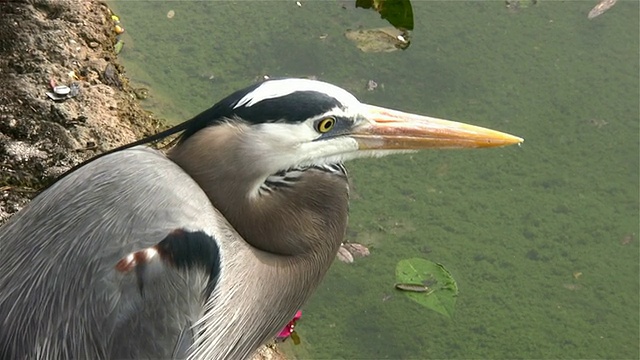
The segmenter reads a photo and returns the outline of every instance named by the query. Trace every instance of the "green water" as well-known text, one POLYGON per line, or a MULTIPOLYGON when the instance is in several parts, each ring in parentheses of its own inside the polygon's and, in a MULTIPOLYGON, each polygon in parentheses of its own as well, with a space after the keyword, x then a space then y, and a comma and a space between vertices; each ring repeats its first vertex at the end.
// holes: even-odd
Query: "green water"
POLYGON ((639 246, 639 2, 620 0, 611 11, 589 22, 585 16, 598 1, 542 1, 515 14, 506 10, 502 1, 414 1, 415 27, 411 45, 407 51, 378 54, 363 53, 342 35, 347 28, 387 26, 373 10, 353 9, 352 2, 303 1, 300 8, 292 1, 248 2, 201 1, 197 2, 119 1, 112 3, 127 30, 122 60, 134 81, 153 90, 146 106, 169 120, 180 121, 205 109, 219 99, 263 76, 315 76, 348 89, 364 102, 486 126, 525 137, 522 147, 476 151, 435 151, 348 163, 355 191, 348 240, 369 245, 373 255, 350 265, 336 263, 307 307, 297 329, 304 344, 287 349, 300 358, 328 359, 469 358, 639 358, 640 251, 639 246), (396 262, 419 256, 445 265, 457 280, 460 291, 453 321, 420 306, 393 289, 396 262), (369 78, 385 86, 369 93, 365 88, 369 78), (621 244, 622 237, 634 233, 631 244, 621 244), (175 10, 175 18, 167 19, 168 10, 175 10))

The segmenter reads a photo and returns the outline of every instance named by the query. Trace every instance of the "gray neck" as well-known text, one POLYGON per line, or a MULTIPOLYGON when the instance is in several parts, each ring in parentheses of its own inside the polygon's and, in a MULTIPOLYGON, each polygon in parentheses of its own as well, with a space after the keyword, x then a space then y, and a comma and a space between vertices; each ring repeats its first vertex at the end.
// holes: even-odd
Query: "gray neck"
POLYGON ((186 171, 205 191, 212 203, 243 238, 245 242, 235 239, 221 240, 223 266, 219 281, 207 304, 208 308, 201 324, 200 348, 194 357, 244 358, 256 349, 251 345, 269 340, 288 322, 314 291, 333 261, 346 231, 348 208, 348 185, 345 177, 316 169, 305 170, 291 186, 277 187, 254 198, 247 196, 255 182, 265 175, 255 173, 241 164, 251 164, 245 159, 228 157, 238 153, 231 148, 238 146, 235 128, 214 127, 202 130, 179 145, 169 153, 169 157, 186 171), (225 319, 223 324, 217 319, 225 319))

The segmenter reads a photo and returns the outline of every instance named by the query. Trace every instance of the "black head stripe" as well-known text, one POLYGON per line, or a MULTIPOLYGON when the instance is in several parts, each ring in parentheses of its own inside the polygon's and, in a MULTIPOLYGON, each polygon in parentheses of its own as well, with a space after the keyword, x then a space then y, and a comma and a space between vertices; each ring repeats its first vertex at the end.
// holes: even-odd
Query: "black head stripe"
POLYGON ((254 124, 274 122, 299 123, 324 113, 341 105, 339 101, 332 97, 323 93, 312 91, 297 91, 281 97, 272 98, 263 100, 251 106, 240 106, 234 111, 237 116, 254 124))
POLYGON ((267 80, 236 92, 217 103, 212 107, 191 119, 181 138, 183 140, 189 137, 205 127, 213 125, 225 120, 239 118, 251 124, 256 124, 276 122, 299 123, 313 117, 317 116, 337 107, 342 107, 341 103, 335 98, 322 92, 310 90, 296 91, 283 96, 263 99, 250 105, 246 103, 236 107, 239 102, 262 85, 271 80, 267 80))

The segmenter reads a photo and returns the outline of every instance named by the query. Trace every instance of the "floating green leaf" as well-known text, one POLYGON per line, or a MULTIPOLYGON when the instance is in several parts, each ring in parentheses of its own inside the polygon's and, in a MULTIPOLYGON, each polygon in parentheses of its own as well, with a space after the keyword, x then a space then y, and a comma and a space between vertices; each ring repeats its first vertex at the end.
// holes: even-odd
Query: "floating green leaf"
POLYGON ((396 282, 403 283, 424 284, 433 290, 431 291, 422 293, 410 292, 405 293, 409 298, 424 306, 449 318, 453 316, 455 304, 458 293, 458 287, 450 272, 443 265, 419 258, 401 260, 396 267, 396 282))
POLYGON ((356 0, 356 7, 361 8, 368 9, 372 8, 380 14, 382 18, 387 20, 393 26, 400 29, 413 30, 414 26, 414 17, 410 0, 356 0))

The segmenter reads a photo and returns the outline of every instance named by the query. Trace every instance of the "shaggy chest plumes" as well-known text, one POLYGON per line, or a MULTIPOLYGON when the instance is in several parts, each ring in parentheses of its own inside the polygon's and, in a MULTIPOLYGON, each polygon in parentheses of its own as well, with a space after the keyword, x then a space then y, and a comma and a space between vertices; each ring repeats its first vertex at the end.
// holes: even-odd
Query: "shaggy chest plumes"
POLYGON ((259 195, 262 196, 270 195, 275 191, 281 190, 284 188, 292 188, 305 175, 306 171, 310 171, 313 170, 328 173, 326 174, 338 176, 345 179, 347 178, 347 172, 343 165, 338 163, 339 164, 320 165, 305 167, 300 167, 279 171, 276 173, 267 177, 263 183, 259 187, 259 195))
MULTIPOLYGON (((339 224, 335 219, 346 220, 348 205, 348 183, 345 168, 340 164, 324 164, 291 166, 285 170, 277 169, 266 173, 271 166, 264 163, 257 163, 247 167, 244 159, 226 155, 240 153, 246 145, 242 139, 252 128, 245 126, 218 126, 205 129, 189 138, 171 151, 168 156, 186 171, 201 186, 213 204, 233 226, 248 244, 261 250, 283 255, 296 255, 321 249, 333 251, 335 244, 342 240, 345 224, 339 224), (202 150, 205 145, 208 151, 202 150)), ((262 159, 267 159, 275 154, 263 154, 262 159)))

